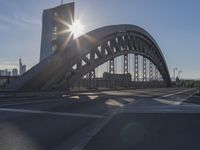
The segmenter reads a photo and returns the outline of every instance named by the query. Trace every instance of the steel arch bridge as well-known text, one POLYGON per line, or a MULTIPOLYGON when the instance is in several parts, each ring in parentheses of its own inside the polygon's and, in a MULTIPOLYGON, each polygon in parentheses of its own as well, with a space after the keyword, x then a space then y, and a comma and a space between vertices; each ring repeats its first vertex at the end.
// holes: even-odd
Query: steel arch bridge
POLYGON ((128 54, 134 54, 134 76, 134 83, 140 82, 138 69, 142 69, 142 81, 149 84, 149 81, 158 80, 158 74, 160 74, 163 80, 161 85, 167 87, 171 86, 171 82, 169 73, 166 62, 162 53, 157 43, 149 33, 143 29, 137 26, 133 25, 128 25, 124 24, 122 25, 115 25, 102 27, 87 33, 69 43, 65 49, 59 51, 48 57, 27 72, 8 86, 7 88, 13 90, 64 90, 69 88, 73 83, 78 81, 82 79, 88 73, 88 79, 91 87, 96 87, 95 82, 95 68, 96 68, 109 60, 109 74, 115 74, 115 67, 114 62, 115 58, 122 55, 124 58, 124 66, 123 73, 128 74, 128 54), (139 68, 139 63, 138 56, 142 56, 143 60, 142 66, 143 67, 139 68), (149 63, 149 78, 147 81, 147 59, 149 63), (153 64, 155 67, 155 78, 153 79, 153 64))

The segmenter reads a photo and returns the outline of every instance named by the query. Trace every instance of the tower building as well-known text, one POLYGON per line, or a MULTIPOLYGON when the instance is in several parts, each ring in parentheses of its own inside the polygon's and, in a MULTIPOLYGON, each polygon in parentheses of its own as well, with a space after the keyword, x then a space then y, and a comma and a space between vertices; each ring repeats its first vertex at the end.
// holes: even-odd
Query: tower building
POLYGON ((71 40, 73 40, 73 36, 72 35, 69 31, 70 25, 72 25, 74 20, 74 3, 70 3, 62 5, 53 8, 47 9, 43 11, 42 26, 41 48, 40 51, 40 61, 41 61, 55 52, 60 50, 64 49, 71 40))

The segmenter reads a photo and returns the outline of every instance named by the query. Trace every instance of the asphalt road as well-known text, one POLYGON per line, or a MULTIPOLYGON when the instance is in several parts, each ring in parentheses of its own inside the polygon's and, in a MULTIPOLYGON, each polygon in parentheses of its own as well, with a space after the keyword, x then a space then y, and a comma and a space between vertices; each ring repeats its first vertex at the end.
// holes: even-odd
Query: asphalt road
MULTIPOLYGON (((159 111, 163 109, 169 110, 169 107, 174 106, 185 106, 184 102, 191 98, 196 90, 194 89, 188 89, 165 88, 161 89, 149 89, 127 90, 110 91, 88 92, 84 92, 69 94, 61 93, 63 94, 37 94, 37 96, 24 94, 20 94, 1 96, 0 94, 0 150, 48 150, 52 149, 59 150, 66 150, 71 149, 75 150, 86 149, 100 149, 104 150, 109 149, 117 149, 116 146, 112 148, 112 145, 118 145, 115 142, 119 143, 118 149, 122 149, 123 143, 117 142, 117 134, 119 130, 118 122, 126 124, 129 120, 135 118, 131 114, 144 113, 153 110, 157 110, 159 111), (111 137, 116 140, 109 140, 108 134, 112 135, 111 137), (107 147, 104 145, 110 145, 107 147), (126 117, 126 119, 121 119, 126 117)), ((173 115, 172 120, 177 120, 178 116, 173 115)), ((139 114, 138 114, 136 118, 145 118, 139 114)), ((134 148, 129 145, 126 149, 130 149, 134 148)), ((157 118, 164 118, 162 116, 157 115, 157 118)), ((155 126, 152 123, 150 127, 155 126)), ((152 116, 147 116, 148 118, 152 116)))

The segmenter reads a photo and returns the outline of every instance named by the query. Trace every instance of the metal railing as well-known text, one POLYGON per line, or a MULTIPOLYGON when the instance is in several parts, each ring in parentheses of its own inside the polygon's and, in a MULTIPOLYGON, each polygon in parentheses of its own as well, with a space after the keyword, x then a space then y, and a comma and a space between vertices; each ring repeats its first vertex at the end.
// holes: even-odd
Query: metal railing
POLYGON ((90 89, 107 88, 117 89, 124 88, 155 88, 166 87, 166 83, 162 81, 141 81, 135 82, 137 81, 132 81, 114 80, 97 79, 93 80, 85 79, 81 79, 81 80, 71 83, 70 84, 69 88, 73 90, 76 89, 90 89), (92 82, 94 83, 91 83, 92 82))

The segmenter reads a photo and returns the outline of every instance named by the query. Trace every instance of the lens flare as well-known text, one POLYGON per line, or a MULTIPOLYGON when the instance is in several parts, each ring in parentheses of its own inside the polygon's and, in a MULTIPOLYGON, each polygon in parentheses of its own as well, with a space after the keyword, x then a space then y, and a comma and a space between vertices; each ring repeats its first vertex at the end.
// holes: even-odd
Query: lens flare
POLYGON ((71 26, 70 26, 69 30, 73 33, 74 37, 75 38, 76 38, 82 34, 83 34, 84 28, 83 24, 79 21, 81 20, 76 20, 76 22, 75 20, 71 26))

